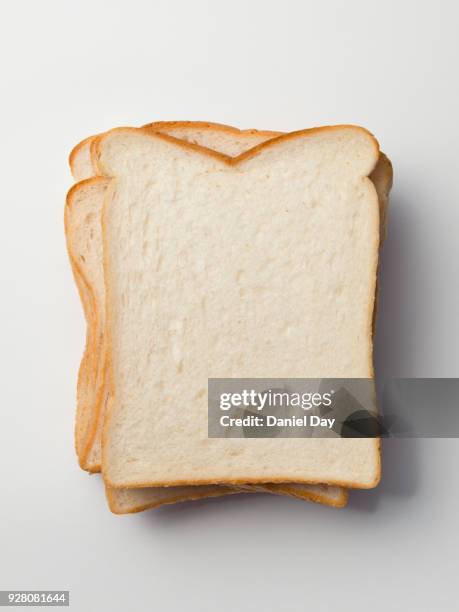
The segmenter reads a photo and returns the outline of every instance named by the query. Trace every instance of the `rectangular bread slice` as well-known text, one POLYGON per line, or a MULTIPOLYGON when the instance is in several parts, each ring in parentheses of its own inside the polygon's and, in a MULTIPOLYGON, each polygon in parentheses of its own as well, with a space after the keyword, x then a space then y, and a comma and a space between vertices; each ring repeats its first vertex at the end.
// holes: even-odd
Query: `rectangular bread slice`
POLYGON ((233 160, 165 136, 134 129, 117 129, 97 139, 97 162, 105 174, 116 177, 107 191, 104 215, 108 326, 112 392, 109 418, 105 420, 104 477, 111 487, 134 487, 213 483, 312 482, 371 487, 379 480, 379 446, 377 440, 208 440, 207 435, 206 386, 208 377, 372 377, 371 332, 379 236, 379 212, 375 189, 368 177, 379 159, 379 148, 373 137, 360 127, 340 126, 306 131, 276 138, 233 160), (179 404, 188 408, 179 414, 179 404))

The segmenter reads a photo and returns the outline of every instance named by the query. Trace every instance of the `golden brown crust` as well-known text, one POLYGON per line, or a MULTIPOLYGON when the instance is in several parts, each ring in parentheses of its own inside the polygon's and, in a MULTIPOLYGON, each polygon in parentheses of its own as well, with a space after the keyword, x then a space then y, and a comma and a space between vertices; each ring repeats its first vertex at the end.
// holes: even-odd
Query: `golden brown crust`
POLYGON ((114 133, 142 133, 153 138, 157 138, 196 152, 218 159, 224 163, 230 165, 233 158, 212 149, 207 148, 197 144, 188 142, 165 133, 157 132, 147 128, 139 128, 122 127, 115 128, 95 138, 91 143, 91 157, 93 164, 96 169, 97 173, 104 176, 113 178, 100 160, 101 149, 102 143, 114 133))
MULTIPOLYGON (((80 393, 85 386, 85 378, 92 375, 90 386, 96 386, 97 364, 93 363, 93 356, 98 354, 97 344, 98 340, 97 333, 101 319, 97 302, 91 284, 87 278, 84 270, 79 263, 77 253, 74 253, 69 235, 69 217, 75 198, 80 191, 92 185, 108 185, 109 181, 104 177, 94 177, 77 183, 68 191, 64 211, 64 222, 67 250, 75 280, 80 296, 87 324, 87 337, 85 350, 80 366, 77 387, 80 393)), ((97 472, 101 469, 95 469, 86 461, 94 440, 100 400, 104 393, 103 384, 97 391, 94 418, 86 420, 86 413, 90 411, 91 415, 93 414, 92 406, 86 406, 86 402, 77 402, 78 406, 75 427, 75 445, 80 466, 84 469, 91 472, 97 472)))
MULTIPOLYGON (((379 214, 380 216, 379 251, 380 251, 387 234, 387 222, 389 195, 391 189, 393 185, 393 167, 391 161, 381 150, 378 162, 370 176, 375 186, 379 184, 380 188, 379 214)), ((376 276, 372 318, 371 323, 371 333, 373 339, 376 332, 376 325, 378 309, 378 301, 380 288, 379 277, 379 256, 376 267, 376 276)), ((380 482, 382 470, 382 447, 381 440, 377 439, 378 461, 378 477, 374 485, 377 486, 380 482)))
POLYGON ((242 130, 229 125, 218 123, 199 121, 159 121, 143 125, 142 128, 157 131, 167 130, 179 128, 180 129, 191 129, 193 130, 200 129, 225 132, 234 135, 257 135, 265 137, 274 137, 282 134, 282 132, 265 130, 249 129, 242 130))
MULTIPOLYGON (((160 131, 166 131, 172 129, 182 129, 185 131, 198 129, 224 132, 233 135, 249 136, 256 135, 263 137, 270 138, 282 135, 282 132, 265 130, 249 129, 241 130, 235 127, 229 125, 217 123, 198 121, 160 121, 148 123, 142 126, 142 129, 151 130, 155 132, 160 131)), ((79 142, 72 150, 69 156, 69 164, 73 175, 75 178, 76 159, 81 150, 86 146, 90 146, 93 141, 103 134, 96 134, 88 137, 79 142)))
POLYGON ((113 494, 113 490, 106 486, 105 491, 109 507, 112 513, 119 515, 129 514, 133 514, 167 505, 183 502, 194 501, 201 499, 218 497, 243 493, 253 493, 257 491, 244 491, 232 489, 228 487, 216 487, 203 492, 196 492, 190 491, 186 496, 178 494, 165 500, 164 499, 135 506, 131 506, 127 509, 123 508, 118 502, 117 497, 113 494))
POLYGON ((370 174, 378 161, 380 152, 379 148, 379 144, 374 136, 369 131, 362 127, 353 125, 343 124, 344 125, 316 127, 278 135, 271 139, 261 143, 250 149, 238 156, 232 157, 228 156, 209 148, 177 138, 168 134, 156 132, 146 128, 121 127, 110 130, 94 138, 91 144, 91 155, 93 163, 98 173, 104 176, 111 176, 107 168, 104 167, 100 159, 102 145, 106 139, 117 133, 121 133, 143 134, 151 138, 157 138, 171 143, 181 148, 195 151, 200 154, 214 158, 229 166, 235 166, 255 156, 262 151, 277 145, 279 143, 302 136, 311 136, 319 133, 349 129, 358 131, 370 138, 374 147, 374 164, 367 174, 370 174))
MULTIPOLYGON (((86 417, 90 412, 90 408, 81 396, 87 388, 91 386, 93 382, 90 378, 93 367, 92 358, 93 351, 92 342, 93 337, 89 322, 87 322, 85 347, 83 357, 80 364, 77 381, 77 409, 74 426, 75 448, 76 453, 79 460, 80 467, 84 469, 81 463, 81 457, 84 451, 84 446, 87 439, 88 429, 90 419, 86 417)), ((82 304, 86 320, 93 308, 93 304, 90 291, 86 286, 86 282, 84 278, 78 279, 78 271, 71 262, 73 273, 82 304)))
MULTIPOLYGON (((239 156, 232 158, 207 148, 175 138, 169 135, 152 132, 144 128, 115 128, 94 139, 90 146, 94 164, 102 175, 109 176, 108 171, 101 161, 101 152, 104 141, 116 133, 144 134, 151 138, 155 138, 169 142, 180 148, 195 151, 200 154, 212 157, 230 166, 235 166, 264 150, 284 141, 304 136, 311 136, 318 133, 350 129, 359 131, 372 141, 374 148, 374 164, 368 174, 374 169, 379 158, 379 144, 373 135, 367 130, 359 126, 341 125, 312 128, 278 136, 256 146, 239 156)), ((264 484, 266 480, 257 478, 237 479, 226 479, 220 482, 209 479, 162 481, 138 481, 127 483, 116 483, 110 480, 104 468, 106 461, 106 438, 112 416, 112 405, 116 394, 113 379, 112 346, 111 322, 113 317, 111 301, 107 300, 106 308, 107 350, 106 366, 109 383, 108 392, 111 399, 107 407, 102 436, 102 472, 105 484, 113 488, 141 488, 169 486, 212 485, 264 484)), ((375 451, 378 466, 374 480, 368 484, 357 483, 352 481, 334 479, 324 483, 317 479, 295 479, 295 484, 326 484, 351 488, 370 489, 377 485, 381 476, 380 442, 376 440, 375 451)), ((373 297, 369 302, 367 321, 368 342, 372 343, 372 325, 378 256, 379 230, 374 237, 377 243, 375 247, 373 285, 370 289, 370 293, 373 297)), ((108 271, 106 217, 107 208, 115 181, 106 189, 102 217, 102 228, 104 260, 104 277, 109 278, 108 271)), ((269 484, 286 484, 285 477, 269 478, 269 484)), ((366 177, 374 192, 375 207, 379 210, 379 206, 376 191, 370 179, 366 177)), ((369 362, 369 377, 373 377, 373 364, 369 362)))
POLYGON ((94 135, 86 138, 79 142, 70 152, 68 162, 70 167, 73 175, 76 164, 76 160, 77 156, 84 147, 89 145, 98 135, 94 135))
POLYGON ((120 515, 137 513, 162 506, 166 505, 211 497, 217 497, 231 494, 267 492, 284 495, 335 508, 342 508, 346 506, 348 501, 348 491, 343 488, 339 497, 335 498, 322 496, 318 493, 309 492, 307 496, 295 492, 287 486, 283 487, 276 485, 276 489, 270 487, 269 485, 263 486, 263 490, 249 489, 232 489, 228 487, 221 486, 206 492, 193 493, 192 491, 185 497, 181 495, 164 500, 131 506, 127 509, 122 507, 118 502, 113 489, 106 485, 105 490, 109 508, 114 514, 120 515))
POLYGON ((380 196, 380 222, 381 244, 384 240, 387 233, 387 218, 389 194, 393 184, 393 169, 392 164, 388 157, 381 151, 378 162, 370 176, 371 179, 377 189, 380 196))
MULTIPOLYGON (((86 386, 86 381, 92 369, 91 357, 96 349, 92 323, 92 315, 96 310, 96 301, 91 287, 87 280, 72 251, 69 236, 69 227, 68 217, 76 190, 74 185, 69 191, 67 195, 64 211, 64 224, 67 250, 72 270, 83 307, 83 310, 87 324, 86 340, 85 349, 78 373, 77 394, 81 393, 81 389, 86 386)), ((85 428, 85 412, 88 407, 80 399, 77 403, 77 412, 75 422, 75 448, 81 468, 82 466, 82 457, 87 438, 87 422, 85 428)))
MULTIPOLYGON (((347 505, 349 494, 347 488, 340 488, 340 496, 335 498, 331 497, 326 497, 326 501, 324 501, 324 496, 317 492, 309 490, 307 496, 308 501, 337 508, 341 508, 347 505)), ((274 485, 263 483, 263 491, 269 491, 276 494, 280 494, 301 499, 305 499, 303 492, 299 492, 294 488, 288 485, 290 483, 283 483, 274 485)))

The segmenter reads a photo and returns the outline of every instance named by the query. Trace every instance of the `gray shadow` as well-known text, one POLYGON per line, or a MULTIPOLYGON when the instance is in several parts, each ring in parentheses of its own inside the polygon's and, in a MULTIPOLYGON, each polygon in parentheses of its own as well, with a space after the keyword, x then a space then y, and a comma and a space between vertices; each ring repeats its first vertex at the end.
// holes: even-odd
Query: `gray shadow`
POLYGON ((422 244, 416 237, 416 220, 412 218, 409 206, 405 205, 402 198, 395 196, 391 202, 388 215, 389 223, 387 236, 381 251, 378 279, 379 285, 379 294, 377 304, 376 333, 374 345, 374 363, 377 382, 387 378, 409 376, 414 362, 415 338, 409 336, 411 328, 404 323, 413 319, 417 304, 412 300, 418 294, 416 290, 418 282, 414 271, 417 271, 417 261, 421 259, 422 244))
POLYGON ((211 497, 195 500, 185 501, 163 506, 141 513, 140 520, 148 524, 152 524, 161 525, 162 528, 172 527, 178 522, 192 523, 196 521, 200 524, 206 521, 206 517, 213 515, 225 515, 225 517, 234 517, 237 511, 246 504, 250 504, 248 512, 254 512, 254 506, 264 505, 266 497, 275 497, 268 494, 260 493, 247 493, 239 493, 217 497, 211 497))
POLYGON ((380 484, 375 489, 365 490, 351 490, 350 492, 348 508, 359 511, 372 512, 376 511, 383 497, 395 497, 409 499, 415 495, 419 487, 420 480, 419 461, 419 449, 418 440, 414 438, 387 438, 382 440, 382 476, 380 484))
MULTIPOLYGON (((416 258, 417 251, 422 248, 413 231, 414 221, 410 213, 410 207, 404 205, 403 199, 396 191, 390 205, 388 235, 381 252, 379 275, 379 293, 374 350, 375 375, 377 383, 378 402, 381 406, 385 381, 392 377, 399 377, 412 370, 415 343, 413 338, 409 336, 410 331, 403 323, 415 310, 412 287, 416 281, 412 273, 412 263, 416 258)), ((376 510, 383 496, 396 496, 402 498, 409 498, 416 494, 420 483, 419 458, 419 445, 417 439, 387 438, 382 440, 382 477, 379 486, 371 490, 356 490, 350 492, 349 508, 361 511, 372 512, 376 510)))

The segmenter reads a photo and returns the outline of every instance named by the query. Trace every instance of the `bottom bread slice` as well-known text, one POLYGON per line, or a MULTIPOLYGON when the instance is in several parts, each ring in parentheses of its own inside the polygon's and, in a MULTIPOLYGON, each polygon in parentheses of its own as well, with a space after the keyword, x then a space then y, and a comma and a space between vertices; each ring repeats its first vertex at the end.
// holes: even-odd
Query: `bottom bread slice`
POLYGON ((206 486, 160 487, 149 487, 136 489, 124 488, 117 489, 106 486, 105 491, 110 510, 116 514, 124 514, 135 513, 169 504, 239 493, 267 493, 292 497, 333 507, 340 508, 346 505, 348 498, 348 492, 345 488, 323 485, 294 485, 273 485, 255 486, 251 485, 234 487, 210 485, 206 486))

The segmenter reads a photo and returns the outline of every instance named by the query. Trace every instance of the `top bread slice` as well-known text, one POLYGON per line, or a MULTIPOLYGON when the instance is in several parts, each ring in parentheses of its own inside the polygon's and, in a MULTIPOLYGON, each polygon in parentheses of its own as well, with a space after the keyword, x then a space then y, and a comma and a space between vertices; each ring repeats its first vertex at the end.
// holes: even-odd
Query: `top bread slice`
MULTIPOLYGON (((70 191, 66 211, 67 236, 70 254, 73 259, 76 279, 87 279, 86 283, 79 283, 80 292, 84 292, 88 284, 93 287, 95 302, 90 308, 95 312, 93 330, 89 337, 99 337, 99 343, 88 345, 103 354, 103 328, 97 333, 97 328, 103 320, 103 306, 104 294, 103 279, 100 271, 102 254, 99 219, 102 198, 106 187, 106 181, 100 177, 82 183, 70 191)), ((200 142, 232 155, 277 135, 273 132, 250 130, 241 131, 228 126, 198 122, 160 122, 149 125, 150 129, 170 133, 193 142, 200 142)), ((200 497, 225 493, 230 491, 221 487, 216 491, 210 487, 170 487, 164 490, 151 487, 146 489, 114 490, 107 489, 107 496, 112 510, 117 513, 132 512, 183 499, 195 499, 200 497)), ((329 505, 341 507, 347 502, 347 492, 339 487, 320 485, 298 485, 287 483, 261 487, 263 491, 289 495, 329 505)), ((77 145, 70 156, 71 169, 76 179, 84 179, 94 174, 90 158, 90 145, 94 136, 77 145)), ((87 455, 79 458, 83 468, 97 471, 100 445, 100 426, 103 421, 103 410, 99 410, 99 418, 94 440, 87 455)), ((80 429, 88 430, 88 424, 81 428, 81 421, 95 416, 96 410, 88 411, 91 396, 97 396, 90 387, 86 394, 86 401, 80 402, 77 421, 77 451, 80 429)), ((90 386, 92 377, 80 377, 79 392, 81 397, 81 386, 90 386)), ((84 365, 93 362, 86 353, 80 371, 84 371, 84 365)))
POLYGON ((378 483, 380 466, 378 441, 371 439, 273 440, 211 440, 207 438, 206 386, 208 377, 372 377, 372 321, 379 236, 379 215, 376 191, 368 177, 380 157, 376 140, 362 128, 337 126, 278 137, 233 160, 166 136, 134 129, 115 130, 97 139, 97 162, 104 173, 115 178, 108 189, 103 218, 110 362, 111 406, 105 424, 103 471, 108 484, 117 487, 223 483, 312 482, 368 487, 378 483), (178 414, 177 402, 187 407, 186 412, 178 414))

